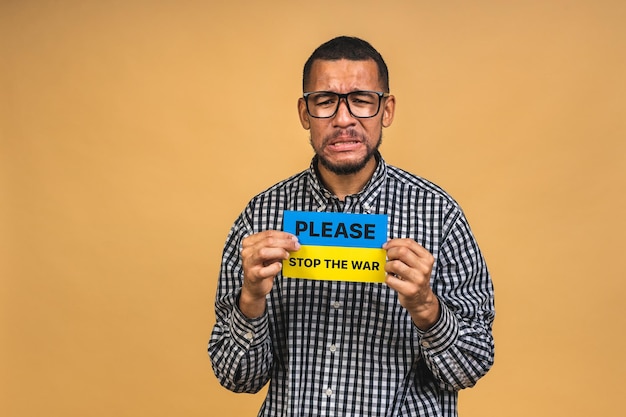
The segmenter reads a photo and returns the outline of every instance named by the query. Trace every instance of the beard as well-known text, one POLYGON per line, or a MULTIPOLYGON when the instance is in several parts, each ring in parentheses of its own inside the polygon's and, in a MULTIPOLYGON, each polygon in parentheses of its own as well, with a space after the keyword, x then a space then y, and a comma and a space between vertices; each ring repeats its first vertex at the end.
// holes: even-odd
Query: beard
MULTIPOLYGON (((362 170, 373 157, 378 154, 378 150, 382 143, 382 129, 377 142, 373 147, 369 145, 369 143, 364 136, 357 133, 351 129, 347 131, 354 137, 357 138, 366 145, 367 152, 362 159, 356 161, 339 164, 333 163, 323 156, 322 152, 320 150, 316 149, 311 140, 310 142, 316 154, 318 160, 320 164, 333 173, 339 175, 349 175, 357 173, 362 170)), ((339 131, 337 133, 325 137, 323 141, 322 148, 331 140, 343 133, 339 131)))

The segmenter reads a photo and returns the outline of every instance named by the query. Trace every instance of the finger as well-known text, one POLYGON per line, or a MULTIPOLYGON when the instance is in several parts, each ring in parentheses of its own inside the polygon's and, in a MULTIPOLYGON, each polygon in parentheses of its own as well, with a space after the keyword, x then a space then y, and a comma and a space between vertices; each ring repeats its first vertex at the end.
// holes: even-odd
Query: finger
POLYGON ((281 248, 270 248, 264 247, 260 248, 257 247, 253 248, 248 248, 241 251, 244 266, 253 267, 255 266, 264 267, 276 262, 282 262, 290 257, 290 253, 288 250, 281 248))
POLYGON ((255 285, 260 285, 263 281, 274 278, 282 269, 282 261, 273 261, 265 264, 259 263, 254 264, 250 263, 244 266, 244 272, 243 276, 244 278, 244 282, 255 285))
POLYGON ((405 295, 416 294, 430 287, 431 269, 425 266, 422 268, 410 268, 404 264, 398 261, 394 261, 389 267, 385 266, 386 275, 385 280, 386 284, 398 292, 405 295))
POLYGON ((420 284, 413 281, 414 280, 406 279, 402 275, 393 274, 387 274, 385 278, 385 284, 390 288, 397 292, 401 299, 404 297, 412 297, 419 293, 421 288, 424 288, 420 284))
POLYGON ((253 282, 273 277, 281 271, 282 267, 282 261, 289 258, 291 251, 299 250, 299 245, 296 237, 291 234, 279 231, 265 231, 252 235, 248 236, 243 240, 241 253, 245 279, 253 282))
POLYGON ((400 248, 405 248, 409 250, 419 257, 425 257, 427 258, 431 253, 413 239, 405 238, 396 238, 388 241, 383 245, 383 249, 388 251, 400 248))
POLYGON ((404 262, 400 260, 388 260, 385 265, 385 272, 392 277, 399 280, 410 281, 414 280, 416 274, 418 271, 421 275, 421 268, 410 267, 404 262))
POLYGON ((259 245, 263 247, 280 247, 289 250, 297 250, 298 245, 298 241, 296 237, 289 233, 280 231, 270 230, 269 231, 265 231, 248 236, 242 241, 242 247, 246 248, 247 247, 259 245))
POLYGON ((298 250, 300 246, 295 236, 288 233, 277 231, 265 231, 247 237, 243 239, 241 252, 244 262, 250 262, 253 264, 266 264, 285 259, 289 256, 289 252, 298 250))
POLYGON ((264 278, 268 278, 276 276, 282 269, 282 262, 274 262, 262 267, 258 270, 258 276, 264 278))
POLYGON ((432 268, 434 261, 432 254, 412 239, 395 239, 387 242, 384 247, 387 251, 387 257, 389 261, 399 260, 406 264, 409 267, 422 269, 425 265, 426 268, 432 268))
POLYGON ((385 278, 385 283, 391 288, 400 293, 404 293, 408 285, 412 285, 411 283, 404 280, 401 276, 394 273, 388 273, 385 278))
POLYGON ((280 264, 284 260, 289 258, 289 252, 281 248, 253 247, 242 250, 242 255, 244 270, 248 270, 257 274, 265 276, 268 274, 263 272, 263 268, 267 268, 276 263, 280 264))

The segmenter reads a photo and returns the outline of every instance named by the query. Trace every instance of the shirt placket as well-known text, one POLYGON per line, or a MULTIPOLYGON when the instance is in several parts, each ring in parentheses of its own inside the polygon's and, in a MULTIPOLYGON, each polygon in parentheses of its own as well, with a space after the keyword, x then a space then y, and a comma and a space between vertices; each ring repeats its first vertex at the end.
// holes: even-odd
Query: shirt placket
POLYGON ((344 319, 344 309, 345 301, 342 297, 343 292, 342 287, 344 283, 336 281, 330 281, 331 289, 329 299, 327 334, 325 336, 325 368, 323 373, 324 381, 322 385, 322 396, 326 405, 324 415, 332 416, 336 415, 337 407, 337 401, 339 400, 342 380, 341 376, 340 359, 342 343, 341 334, 342 323, 344 319))

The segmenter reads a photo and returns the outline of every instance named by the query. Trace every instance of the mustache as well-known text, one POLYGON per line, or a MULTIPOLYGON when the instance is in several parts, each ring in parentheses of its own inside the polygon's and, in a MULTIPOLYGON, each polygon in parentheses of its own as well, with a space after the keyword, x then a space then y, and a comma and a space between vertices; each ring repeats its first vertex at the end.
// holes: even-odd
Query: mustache
POLYGON ((323 142, 325 145, 331 141, 343 136, 344 137, 356 138, 364 142, 364 138, 362 134, 359 134, 356 129, 352 128, 346 129, 338 129, 328 135, 324 137, 323 142))

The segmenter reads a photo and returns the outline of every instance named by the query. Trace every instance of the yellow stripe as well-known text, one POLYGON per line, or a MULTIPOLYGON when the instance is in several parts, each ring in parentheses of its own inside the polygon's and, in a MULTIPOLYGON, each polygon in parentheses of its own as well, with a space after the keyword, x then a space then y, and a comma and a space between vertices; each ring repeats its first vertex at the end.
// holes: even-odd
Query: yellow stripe
POLYGON ((386 259, 386 251, 382 249, 323 246, 301 246, 300 250, 291 254, 288 260, 283 261, 283 276, 293 278, 301 278, 319 280, 329 280, 359 282, 384 282, 385 278, 384 268, 386 259))

